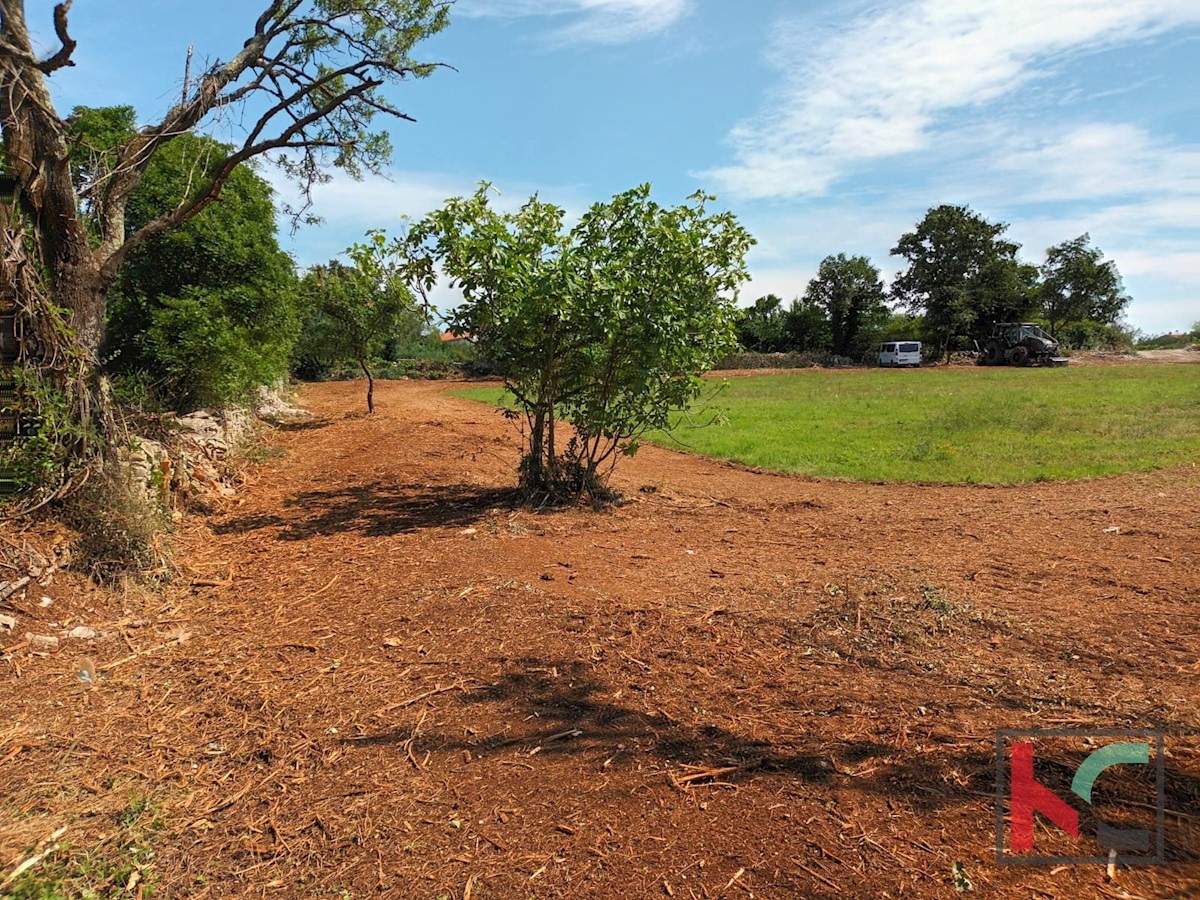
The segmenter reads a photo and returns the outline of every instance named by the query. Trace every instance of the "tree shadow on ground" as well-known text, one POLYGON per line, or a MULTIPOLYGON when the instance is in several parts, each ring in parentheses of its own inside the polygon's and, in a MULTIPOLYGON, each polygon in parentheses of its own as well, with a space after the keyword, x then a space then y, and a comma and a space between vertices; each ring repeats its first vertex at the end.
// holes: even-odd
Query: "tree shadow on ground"
POLYGON ((269 528, 278 530, 280 540, 304 540, 319 536, 355 531, 367 537, 393 536, 429 528, 466 527, 477 522, 490 511, 515 509, 519 498, 516 489, 483 487, 463 484, 437 486, 375 482, 371 484, 301 492, 283 502, 284 510, 294 511, 294 515, 252 515, 228 519, 213 527, 216 534, 234 534, 269 528))
POLYGON ((512 661, 512 670, 497 681, 462 694, 460 704, 501 707, 504 720, 520 724, 497 733, 464 739, 437 732, 415 734, 407 727, 345 739, 352 746, 408 746, 411 751, 486 754, 517 748, 549 757, 576 755, 610 757, 612 767, 632 766, 649 754, 682 782, 743 784, 762 777, 784 778, 800 788, 838 782, 889 797, 902 797, 919 808, 937 808, 990 792, 994 785, 994 757, 983 751, 956 752, 953 747, 940 750, 936 759, 866 738, 837 734, 834 725, 785 742, 775 742, 746 735, 714 723, 695 724, 677 721, 661 710, 649 713, 613 702, 613 687, 596 680, 588 663, 568 660, 521 659, 512 661))
MULTIPOLYGON (((718 725, 679 722, 660 710, 649 713, 613 702, 613 688, 597 679, 587 662, 525 658, 510 661, 511 670, 497 681, 459 695, 460 706, 498 706, 504 720, 519 725, 465 739, 458 728, 424 733, 406 727, 342 739, 348 747, 391 747, 418 755, 428 752, 458 754, 467 749, 476 757, 515 752, 552 758, 574 756, 587 760, 605 759, 604 768, 639 770, 647 755, 656 759, 678 787, 727 784, 741 787, 763 778, 786 781, 796 793, 828 798, 832 789, 849 790, 909 807, 921 815, 936 817, 941 810, 996 802, 996 762, 994 745, 914 742, 902 748, 855 735, 839 735, 835 721, 792 740, 772 741, 751 737, 718 725)), ((1097 801, 1105 816, 1136 816, 1133 826, 1153 829, 1153 810, 1128 802, 1119 782, 1110 781, 1098 786, 1097 801)), ((1200 794, 1200 779, 1171 761, 1166 765, 1167 806, 1194 819, 1190 806, 1200 794)), ((1195 860, 1200 852, 1200 829, 1179 820, 1165 830, 1167 861, 1195 860)), ((1070 797, 1071 777, 1083 757, 1043 760, 1037 776, 1062 797, 1070 797)), ((1095 818, 1090 808, 1080 811, 1087 835, 1095 835, 1095 818)), ((1134 772, 1133 781, 1146 775, 1134 772)))

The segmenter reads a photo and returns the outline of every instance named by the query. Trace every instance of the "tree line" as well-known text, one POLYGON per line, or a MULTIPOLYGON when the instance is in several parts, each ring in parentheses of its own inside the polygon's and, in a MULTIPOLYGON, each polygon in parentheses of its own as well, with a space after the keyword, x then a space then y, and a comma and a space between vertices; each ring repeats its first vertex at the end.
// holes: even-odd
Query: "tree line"
MULTIPOLYGON (((384 89, 433 74, 441 65, 414 59, 415 46, 447 26, 450 4, 436 0, 261 0, 242 47, 184 80, 177 100, 158 121, 138 127, 131 108, 79 109, 62 118, 55 108, 48 80, 75 61, 68 2, 56 3, 51 18, 57 46, 37 53, 22 0, 0 4, 0 299, 14 307, 24 340, 16 373, 38 437, 15 450, 51 448, 36 467, 114 472, 128 437, 115 406, 182 409, 237 400, 290 370, 316 374, 350 361, 366 375, 371 406, 372 361, 429 334, 422 296, 439 270, 464 290, 466 300, 450 317, 454 327, 470 331, 515 395, 528 427, 520 481, 532 495, 603 495, 603 469, 701 394, 699 375, 742 341, 753 349, 817 349, 854 357, 882 336, 921 337, 935 355, 962 346, 993 321, 1041 315, 1051 327, 1114 327, 1128 302, 1115 267, 1083 236, 1052 248, 1040 268, 1022 262, 1005 229, 964 207, 936 206, 892 251, 909 263, 886 290, 876 266, 862 256, 832 255, 792 306, 768 296, 741 314, 734 303, 752 238, 731 214, 708 212, 704 193, 675 208, 658 205, 645 185, 593 206, 576 227, 565 227, 562 210, 532 199, 514 215, 491 210, 485 193, 455 199, 395 239, 374 231, 340 257, 301 273, 278 245, 273 194, 259 166, 274 165, 298 184, 304 197, 335 168, 353 177, 382 170, 392 150, 381 120, 409 120, 384 89), (225 144, 199 133, 219 119, 244 123, 238 142, 225 144), (564 443, 554 424, 565 417, 574 429, 564 443)), ((295 223, 312 222, 303 206, 287 210, 295 223)))
POLYGON ((1019 259, 1020 245, 1005 238, 1007 224, 992 223, 966 206, 944 205, 931 208, 913 230, 902 235, 890 253, 908 262, 886 289, 878 268, 865 256, 832 255, 825 258, 803 294, 786 307, 776 294, 758 298, 742 315, 738 335, 745 349, 761 352, 795 351, 828 353, 857 360, 865 357, 880 340, 922 339, 928 358, 939 359, 948 351, 971 348, 994 322, 1040 320, 1069 347, 1091 348, 1129 342, 1129 333, 1120 323, 1130 300, 1116 265, 1093 245, 1087 233, 1049 248, 1040 267, 1019 259))

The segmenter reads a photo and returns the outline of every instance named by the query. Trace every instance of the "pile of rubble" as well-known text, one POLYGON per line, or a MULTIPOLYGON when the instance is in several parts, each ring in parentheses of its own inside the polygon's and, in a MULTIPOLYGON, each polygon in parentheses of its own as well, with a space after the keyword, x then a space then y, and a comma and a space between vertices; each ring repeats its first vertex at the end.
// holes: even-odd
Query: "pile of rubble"
POLYGON ((172 510, 175 495, 199 501, 233 497, 236 493, 237 471, 230 458, 253 442, 260 421, 278 422, 308 418, 308 412, 291 405, 283 398, 281 386, 262 390, 254 408, 232 408, 218 411, 200 410, 183 415, 166 414, 158 418, 155 429, 158 439, 134 437, 125 459, 134 483, 143 485, 148 494, 164 509, 172 510))

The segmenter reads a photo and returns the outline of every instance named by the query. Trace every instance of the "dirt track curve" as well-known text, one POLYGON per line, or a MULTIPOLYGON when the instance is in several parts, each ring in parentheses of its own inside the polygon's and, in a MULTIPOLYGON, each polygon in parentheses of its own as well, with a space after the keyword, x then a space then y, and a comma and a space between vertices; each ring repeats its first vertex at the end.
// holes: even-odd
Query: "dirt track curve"
MULTIPOLYGON (((315 419, 271 434, 278 455, 255 466, 240 498, 210 515, 188 517, 179 540, 180 583, 133 610, 104 610, 99 595, 77 601, 132 626, 90 650, 99 666, 138 653, 90 690, 73 679, 74 651, 25 660, 20 679, 0 669, 0 761, 14 745, 26 749, 4 765, 0 865, 69 816, 78 847, 113 831, 112 813, 131 791, 152 795, 162 811, 152 871, 161 897, 311 897, 482 898, 953 897, 956 861, 981 897, 1179 897, 1199 895, 1200 823, 1200 515, 1200 466, 1077 483, 1008 488, 900 487, 774 476, 649 447, 621 466, 615 482, 633 501, 614 511, 533 512, 510 505, 517 449, 512 431, 487 407, 447 397, 443 384, 395 382, 377 386, 377 416, 361 415, 361 384, 310 385, 300 397, 315 419), (1166 731, 1166 867, 1119 868, 1112 883, 1101 866, 997 866, 995 859, 995 730, 1055 727, 1159 728, 1166 731)), ((1038 827, 1040 846, 1059 846, 1051 828, 1038 827)))

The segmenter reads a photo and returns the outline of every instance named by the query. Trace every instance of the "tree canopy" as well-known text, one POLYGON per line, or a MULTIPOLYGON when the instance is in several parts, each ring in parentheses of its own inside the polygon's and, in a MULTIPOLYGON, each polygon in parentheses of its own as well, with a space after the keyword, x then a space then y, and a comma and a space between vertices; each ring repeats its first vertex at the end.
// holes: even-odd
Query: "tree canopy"
MULTIPOLYGON (((83 382, 100 349, 106 319, 107 295, 130 255, 153 238, 173 230, 210 206, 246 161, 268 155, 306 191, 337 167, 355 176, 364 171, 377 171, 390 154, 390 141, 379 120, 407 117, 384 92, 389 85, 431 74, 438 64, 417 60, 412 55, 417 43, 447 26, 449 3, 438 0, 259 0, 257 13, 247 16, 247 39, 183 86, 179 99, 159 121, 139 128, 86 160, 71 151, 78 129, 56 112, 48 80, 60 69, 75 64, 76 41, 70 36, 70 1, 56 4, 51 18, 59 46, 45 57, 35 52, 24 0, 6 0, 0 7, 0 113, 5 167, 22 209, 34 211, 22 224, 33 233, 36 259, 27 264, 24 241, 7 237, 0 280, 20 301, 48 341, 68 334, 51 320, 64 309, 74 359, 83 359, 83 382), (154 158, 184 135, 212 126, 218 118, 245 123, 240 141, 221 148, 172 205, 141 221, 129 207, 154 158), (22 273, 44 272, 49 276, 44 288, 22 273)), ((116 113, 106 122, 92 121, 93 130, 121 131, 127 123, 116 113)))
POLYGON ((738 338, 743 347, 750 351, 767 353, 778 352, 789 348, 789 337, 785 328, 785 314, 782 307, 783 299, 774 294, 769 294, 756 299, 752 305, 742 310, 738 323, 738 338))
MULTIPOLYGON (((220 404, 246 397, 254 388, 285 374, 298 326, 295 274, 292 259, 279 248, 272 187, 247 164, 234 172, 223 190, 222 199, 176 229, 145 242, 131 253, 110 293, 106 363, 111 371, 143 379, 155 403, 181 409, 220 404)), ((183 134, 154 157, 127 207, 127 228, 136 229, 172 207, 228 148, 208 138, 183 134)))
POLYGON ((846 357, 857 357, 865 350, 889 315, 886 303, 886 293, 878 270, 866 256, 847 257, 843 252, 835 256, 828 256, 821 263, 816 277, 810 281, 804 296, 804 300, 823 309, 830 326, 832 350, 835 354, 846 357))
POLYGON ((466 297, 451 318, 452 327, 469 335, 502 376, 524 415, 526 442, 520 482, 528 495, 560 499, 607 496, 605 481, 620 454, 636 451, 638 436, 650 429, 671 427, 671 412, 682 409, 701 394, 701 374, 735 348, 735 290, 748 276, 744 258, 754 240, 731 213, 711 213, 706 206, 715 198, 697 192, 684 206, 663 207, 650 198, 650 185, 643 185, 592 206, 573 229, 564 229, 564 210, 533 197, 513 214, 492 209, 486 184, 471 197, 451 199, 442 209, 413 225, 402 243, 414 277, 425 290, 434 282, 435 262, 466 297), (564 418, 574 427, 565 435, 558 425, 564 418))
POLYGON ((1131 299, 1125 291, 1119 271, 1114 262, 1104 260, 1104 254, 1091 244, 1090 236, 1086 233, 1047 249, 1046 261, 1041 268, 1040 297, 1045 317, 1052 331, 1065 324, 1088 321, 1112 326, 1120 319, 1131 299))
POLYGON ((908 259, 908 268, 898 275, 892 285, 893 296, 907 307, 924 315, 924 335, 934 357, 940 356, 957 337, 970 337, 992 322, 1016 320, 1025 317, 1034 306, 1037 269, 1017 259, 1019 245, 1003 238, 1007 224, 990 222, 965 206, 944 205, 932 208, 914 230, 901 236, 891 254, 908 259))

